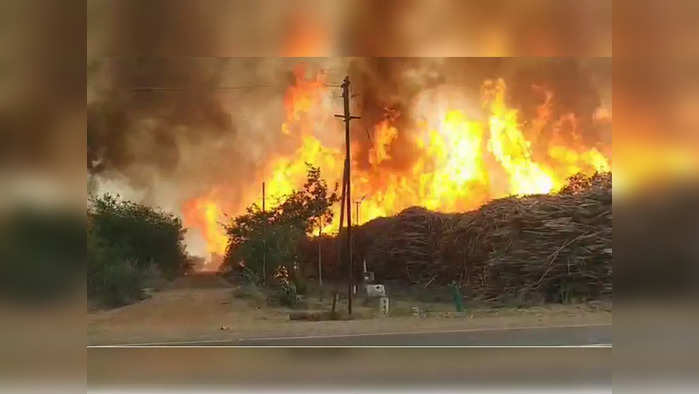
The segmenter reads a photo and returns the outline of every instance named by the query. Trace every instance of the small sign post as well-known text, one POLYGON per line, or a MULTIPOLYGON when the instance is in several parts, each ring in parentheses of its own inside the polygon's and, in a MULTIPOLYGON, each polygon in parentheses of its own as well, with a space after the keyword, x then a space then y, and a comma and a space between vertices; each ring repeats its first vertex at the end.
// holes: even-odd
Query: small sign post
POLYGON ((463 312, 463 297, 458 286, 455 281, 452 281, 449 286, 450 287, 453 299, 456 309, 457 312, 463 312))

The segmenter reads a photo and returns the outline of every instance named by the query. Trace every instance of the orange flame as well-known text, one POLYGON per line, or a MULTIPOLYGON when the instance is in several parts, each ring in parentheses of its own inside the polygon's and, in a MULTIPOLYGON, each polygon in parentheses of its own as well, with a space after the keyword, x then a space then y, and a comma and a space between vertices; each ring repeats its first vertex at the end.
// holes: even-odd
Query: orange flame
POLYGON ((539 164, 532 160, 531 144, 525 137, 520 128, 518 121, 518 114, 516 110, 507 108, 504 98, 505 94, 505 82, 500 79, 496 81, 486 81, 483 86, 483 100, 490 110, 489 126, 490 136, 488 148, 507 173, 509 180, 509 193, 514 194, 548 193, 554 189, 554 181, 551 176, 544 171, 539 164))
POLYGON ((369 161, 371 165, 375 166, 388 159, 391 157, 388 151, 392 143, 398 135, 398 130, 389 124, 388 120, 384 120, 375 126, 374 137, 374 143, 372 147, 369 151, 369 161))
POLYGON ((207 250, 209 255, 216 254, 222 256, 225 252, 227 244, 227 238, 220 223, 224 218, 223 212, 215 200, 207 195, 202 197, 189 200, 183 206, 184 226, 200 229, 207 243, 207 250))
MULTIPOLYGON (((432 121, 423 120, 401 140, 401 132, 394 123, 398 115, 394 113, 374 125, 371 144, 362 164, 355 154, 352 159, 352 199, 365 196, 360 206, 360 224, 381 216, 392 215, 410 206, 417 205, 444 212, 462 211, 476 208, 491 199, 513 194, 547 193, 560 189, 569 176, 579 172, 610 171, 609 159, 597 148, 586 146, 576 137, 577 119, 574 114, 565 115, 552 124, 551 102, 555 99, 552 92, 543 90, 544 101, 537 109, 537 117, 527 129, 520 121, 518 111, 509 107, 506 101, 506 84, 502 79, 485 81, 482 86, 482 103, 487 116, 485 122, 467 118, 464 109, 456 107, 439 108, 432 121), (413 143, 412 161, 408 167, 398 170, 391 166, 397 143, 413 143), (549 124, 554 133, 545 150, 535 152, 531 141, 549 124), (555 134, 562 134, 563 126, 573 131, 574 138, 558 138, 555 134)), ((285 120, 281 126, 282 135, 297 146, 293 153, 271 159, 261 167, 259 177, 250 184, 246 195, 248 199, 236 207, 218 195, 212 193, 190 200, 183 208, 186 226, 200 227, 212 253, 225 252, 226 236, 219 222, 224 221, 222 205, 228 208, 231 215, 240 214, 248 204, 260 200, 258 185, 265 179, 267 187, 269 204, 273 205, 278 197, 302 186, 305 180, 307 162, 320 167, 322 174, 331 186, 341 181, 344 158, 344 141, 328 131, 340 127, 331 116, 340 107, 325 83, 327 75, 321 72, 309 79, 303 67, 294 70, 295 84, 288 88, 284 98, 285 120)), ((325 225, 324 232, 336 232, 339 222, 339 203, 335 208, 334 221, 325 225)))

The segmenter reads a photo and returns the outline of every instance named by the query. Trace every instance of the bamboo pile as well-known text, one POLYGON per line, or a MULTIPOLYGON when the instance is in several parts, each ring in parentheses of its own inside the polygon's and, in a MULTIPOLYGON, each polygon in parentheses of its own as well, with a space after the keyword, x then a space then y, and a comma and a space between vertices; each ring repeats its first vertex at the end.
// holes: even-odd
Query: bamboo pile
POLYGON ((359 227, 357 243, 359 254, 365 258, 370 267, 378 277, 385 279, 403 279, 413 283, 422 282, 438 274, 432 271, 446 268, 434 262, 439 261, 439 247, 442 237, 442 231, 445 225, 454 215, 436 213, 420 207, 411 207, 401 212, 394 217, 377 219, 359 227))
POLYGON ((591 177, 577 176, 571 178, 569 184, 556 194, 509 197, 492 201, 475 211, 462 214, 440 214, 421 208, 409 208, 395 217, 371 221, 358 229, 358 249, 378 278, 403 280, 426 287, 435 284, 444 284, 456 281, 474 298, 489 301, 498 301, 515 299, 525 301, 566 301, 578 299, 593 299, 611 294, 612 261, 612 218, 611 173, 591 177))

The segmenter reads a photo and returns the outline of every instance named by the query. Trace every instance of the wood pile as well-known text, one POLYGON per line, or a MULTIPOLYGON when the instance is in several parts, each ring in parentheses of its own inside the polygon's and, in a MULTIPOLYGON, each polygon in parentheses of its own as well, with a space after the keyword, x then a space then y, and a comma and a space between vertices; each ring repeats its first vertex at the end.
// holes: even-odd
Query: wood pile
POLYGON ((360 258, 365 258, 370 269, 375 272, 377 276, 383 279, 404 279, 413 283, 427 281, 429 274, 433 277, 445 266, 434 263, 439 261, 439 248, 444 227, 454 216, 433 212, 421 207, 411 207, 390 218, 381 218, 360 226, 357 232, 357 251, 360 258))
POLYGON ((475 211, 462 214, 444 214, 432 212, 422 208, 410 208, 391 218, 383 218, 370 222, 358 228, 357 245, 358 258, 365 258, 371 270, 375 271, 378 279, 399 279, 425 287, 457 281, 472 298, 488 301, 498 301, 515 299, 525 301, 563 301, 592 299, 610 295, 612 290, 612 212, 611 173, 575 177, 559 193, 505 198, 492 201, 475 211))

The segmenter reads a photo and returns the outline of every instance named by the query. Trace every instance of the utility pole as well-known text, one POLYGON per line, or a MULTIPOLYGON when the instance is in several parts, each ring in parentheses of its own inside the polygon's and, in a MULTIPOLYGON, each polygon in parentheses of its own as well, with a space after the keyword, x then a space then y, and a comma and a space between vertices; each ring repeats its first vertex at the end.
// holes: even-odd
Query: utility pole
POLYGON ((264 222, 263 223, 263 264, 262 268, 263 280, 263 285, 266 285, 266 256, 267 252, 266 241, 266 228, 267 222, 265 202, 265 183, 263 180, 262 185, 262 209, 264 222))
POLYGON ((322 268, 321 254, 322 232, 322 225, 323 227, 322 219, 322 215, 319 219, 319 223, 318 250, 318 279, 319 287, 322 287, 322 268))
POLYGON ((337 257, 338 266, 341 266, 342 262, 342 254, 343 250, 342 248, 341 237, 344 221, 345 203, 346 199, 345 199, 347 179, 347 161, 344 162, 343 171, 342 185, 341 200, 340 219, 338 231, 337 257))
POLYGON ((360 206, 366 197, 366 195, 365 195, 360 199, 355 201, 356 209, 356 219, 355 221, 356 225, 359 225, 360 221, 360 206))
POLYGON ((353 277, 352 244, 351 241, 351 175, 350 166, 351 162, 350 147, 350 121, 353 119, 359 119, 359 117, 350 115, 350 83, 349 76, 346 76, 341 84, 344 107, 344 115, 334 115, 343 119, 345 123, 345 131, 346 153, 345 163, 346 187, 342 187, 345 190, 343 202, 346 202, 347 216, 347 239, 348 261, 348 314, 352 315, 353 277))

